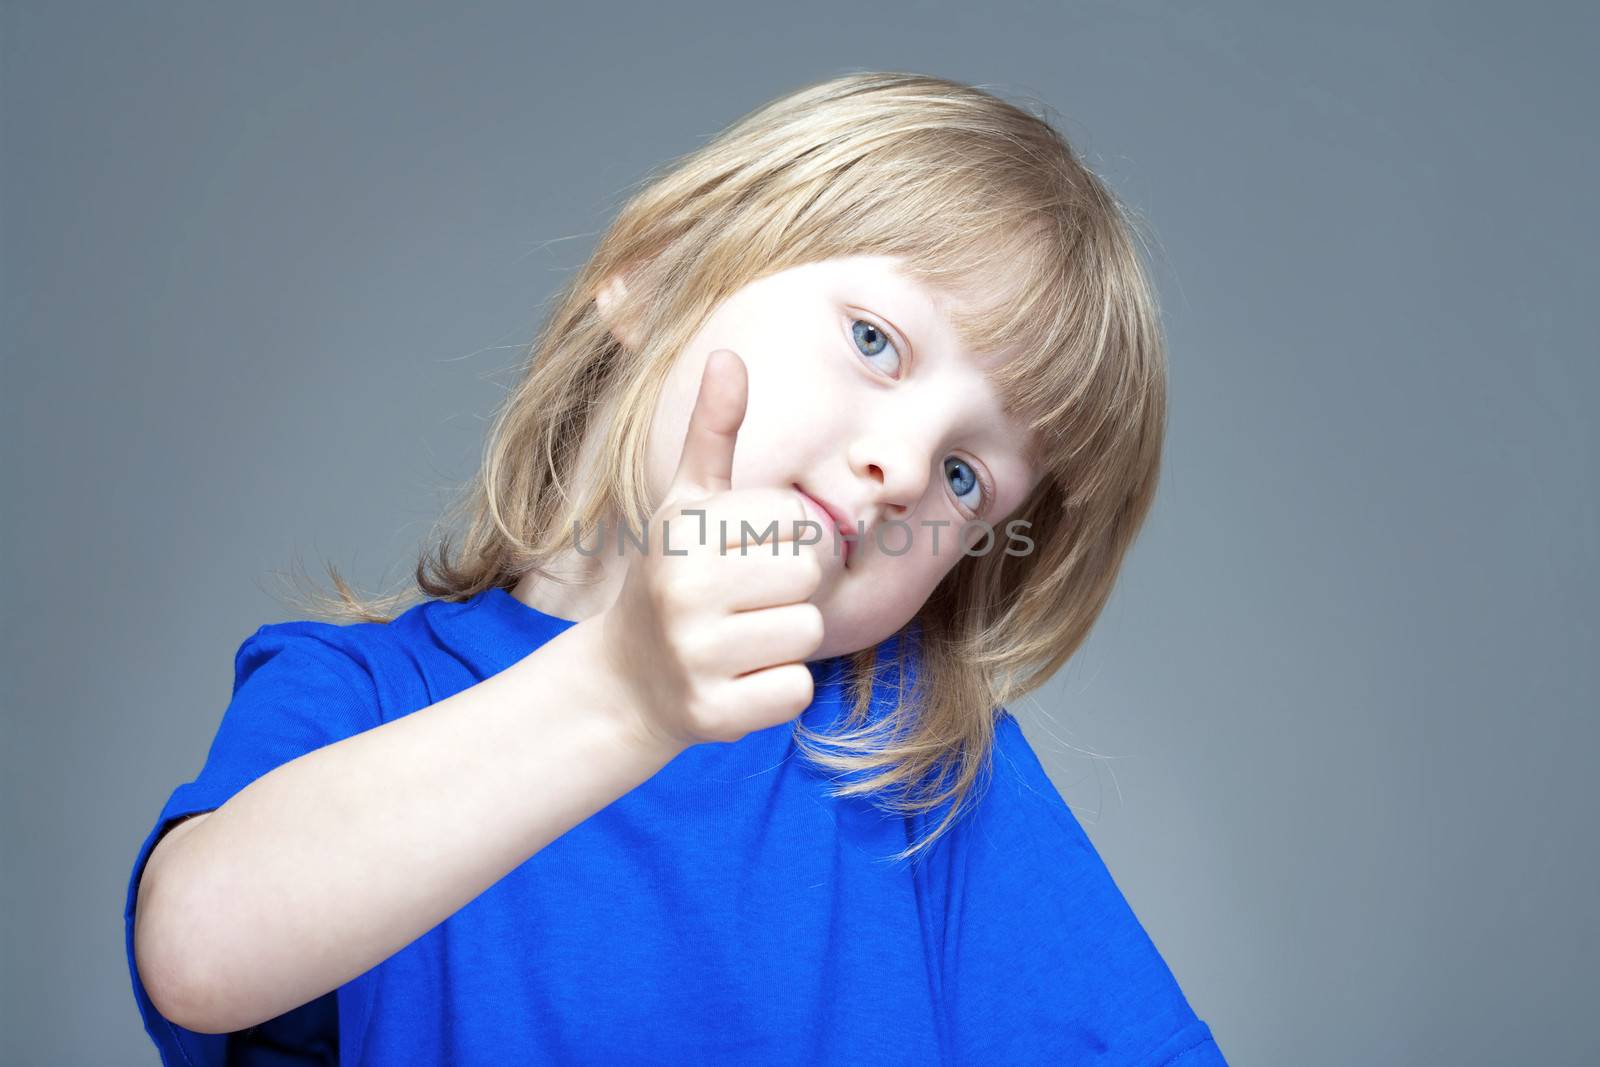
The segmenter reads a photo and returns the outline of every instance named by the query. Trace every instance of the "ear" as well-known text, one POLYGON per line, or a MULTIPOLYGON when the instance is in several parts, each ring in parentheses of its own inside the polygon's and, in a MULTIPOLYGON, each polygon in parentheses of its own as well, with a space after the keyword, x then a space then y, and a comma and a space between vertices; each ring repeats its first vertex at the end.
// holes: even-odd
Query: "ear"
POLYGON ((638 347, 636 315, 623 315, 629 293, 625 277, 621 272, 609 277, 596 292, 594 297, 599 314, 607 323, 613 336, 626 348, 633 349, 638 347))

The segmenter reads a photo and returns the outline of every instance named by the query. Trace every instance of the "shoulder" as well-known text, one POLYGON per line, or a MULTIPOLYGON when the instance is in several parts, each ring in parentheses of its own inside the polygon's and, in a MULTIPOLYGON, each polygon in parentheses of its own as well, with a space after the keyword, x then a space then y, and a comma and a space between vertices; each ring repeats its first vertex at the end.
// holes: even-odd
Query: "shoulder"
POLYGON ((384 624, 372 623, 338 624, 307 620, 264 624, 243 640, 234 656, 235 692, 260 673, 274 675, 297 672, 339 682, 364 693, 370 691, 382 662, 395 655, 395 645, 384 624))
POLYGON ((1003 707, 996 714, 992 746, 971 815, 973 843, 994 843, 997 834, 1011 845, 1018 836, 1098 859, 1092 843, 1045 769, 1015 716, 1003 707))

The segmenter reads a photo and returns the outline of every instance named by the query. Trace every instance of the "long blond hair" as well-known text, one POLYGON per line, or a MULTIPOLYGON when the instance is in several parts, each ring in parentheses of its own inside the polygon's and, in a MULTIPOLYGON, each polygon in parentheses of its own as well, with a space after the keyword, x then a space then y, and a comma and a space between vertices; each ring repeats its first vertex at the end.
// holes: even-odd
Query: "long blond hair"
POLYGON ((415 569, 416 589, 363 599, 329 566, 338 596, 313 596, 312 613, 352 621, 389 621, 416 593, 459 602, 495 586, 509 590, 529 571, 545 574, 575 528, 590 529, 607 513, 643 529, 652 510, 643 496, 645 446, 658 391, 675 357, 723 299, 757 278, 808 262, 853 255, 899 256, 906 275, 962 298, 953 326, 972 352, 1014 351, 990 376, 1001 402, 1032 429, 1043 479, 1013 517, 1027 520, 1033 550, 1025 556, 996 551, 967 556, 954 567, 896 639, 898 694, 888 715, 868 714, 881 669, 877 647, 845 656, 850 702, 837 730, 824 735, 795 722, 796 747, 835 778, 834 797, 864 795, 897 816, 945 812, 932 831, 892 859, 908 859, 930 846, 958 819, 990 763, 999 710, 1036 689, 1079 648, 1110 596, 1119 568, 1151 506, 1159 474, 1165 419, 1165 354, 1155 297, 1135 244, 1136 223, 1047 120, 975 86, 915 73, 863 72, 818 82, 773 100, 642 181, 588 259, 559 293, 487 435, 481 471, 450 508, 415 569), (593 297, 614 276, 627 276, 624 314, 639 322, 638 345, 620 345, 593 297), (595 483, 572 485, 580 447, 592 430, 599 436, 595 483))

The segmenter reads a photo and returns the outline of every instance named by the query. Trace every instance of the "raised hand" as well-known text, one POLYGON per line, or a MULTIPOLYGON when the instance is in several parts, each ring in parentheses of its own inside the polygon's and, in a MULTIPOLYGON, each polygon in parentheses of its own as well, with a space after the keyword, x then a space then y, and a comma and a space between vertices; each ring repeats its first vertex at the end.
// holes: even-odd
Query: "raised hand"
POLYGON ((819 587, 823 568, 813 543, 821 534, 796 491, 775 489, 731 490, 731 475, 737 435, 745 414, 748 384, 746 367, 736 353, 721 348, 709 354, 677 469, 660 506, 648 522, 648 551, 632 559, 618 597, 602 614, 608 664, 638 713, 639 726, 652 741, 680 747, 711 741, 730 742, 798 716, 813 700, 813 680, 805 659, 820 647, 824 634, 821 611, 807 600, 819 587), (756 535, 740 539, 745 522, 756 535), (776 553, 769 528, 776 522, 776 553))

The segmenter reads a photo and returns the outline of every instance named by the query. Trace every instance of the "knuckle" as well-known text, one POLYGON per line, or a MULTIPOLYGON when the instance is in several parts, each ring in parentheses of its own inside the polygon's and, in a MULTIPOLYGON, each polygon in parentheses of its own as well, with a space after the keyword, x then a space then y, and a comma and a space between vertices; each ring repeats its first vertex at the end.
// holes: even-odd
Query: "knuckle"
POLYGON ((814 682, 810 671, 802 663, 785 668, 789 675, 785 682, 789 694, 788 705, 797 714, 811 704, 814 696, 814 682))
POLYGON ((693 571, 685 568, 673 568, 671 571, 660 573, 654 585, 657 606, 675 612, 683 609, 696 602, 698 598, 697 578, 693 571))
POLYGON ((805 603, 800 606, 800 623, 802 631, 813 649, 821 645, 825 632, 825 625, 821 610, 815 604, 805 603))
POLYGON ((706 736, 713 741, 724 743, 732 743, 741 740, 746 732, 738 728, 737 724, 725 722, 720 722, 708 728, 706 736))
POLYGON ((696 735, 710 741, 729 742, 738 740, 742 735, 723 708, 708 696, 702 695, 696 702, 693 713, 696 735))
POLYGON ((798 553, 796 566, 802 577, 804 587, 812 591, 819 586, 823 575, 823 568, 821 560, 814 547, 807 545, 798 553))
POLYGON ((708 732, 715 722, 716 716, 703 692, 694 691, 685 699, 683 707, 684 718, 693 733, 698 736, 708 736, 708 732))
POLYGON ((708 628, 698 627, 685 636, 686 662, 698 670, 705 672, 713 672, 717 669, 720 646, 716 633, 708 628))
POLYGON ((706 652, 706 642, 698 629, 679 627, 673 629, 667 639, 673 655, 679 664, 689 668, 696 668, 703 662, 706 652))

